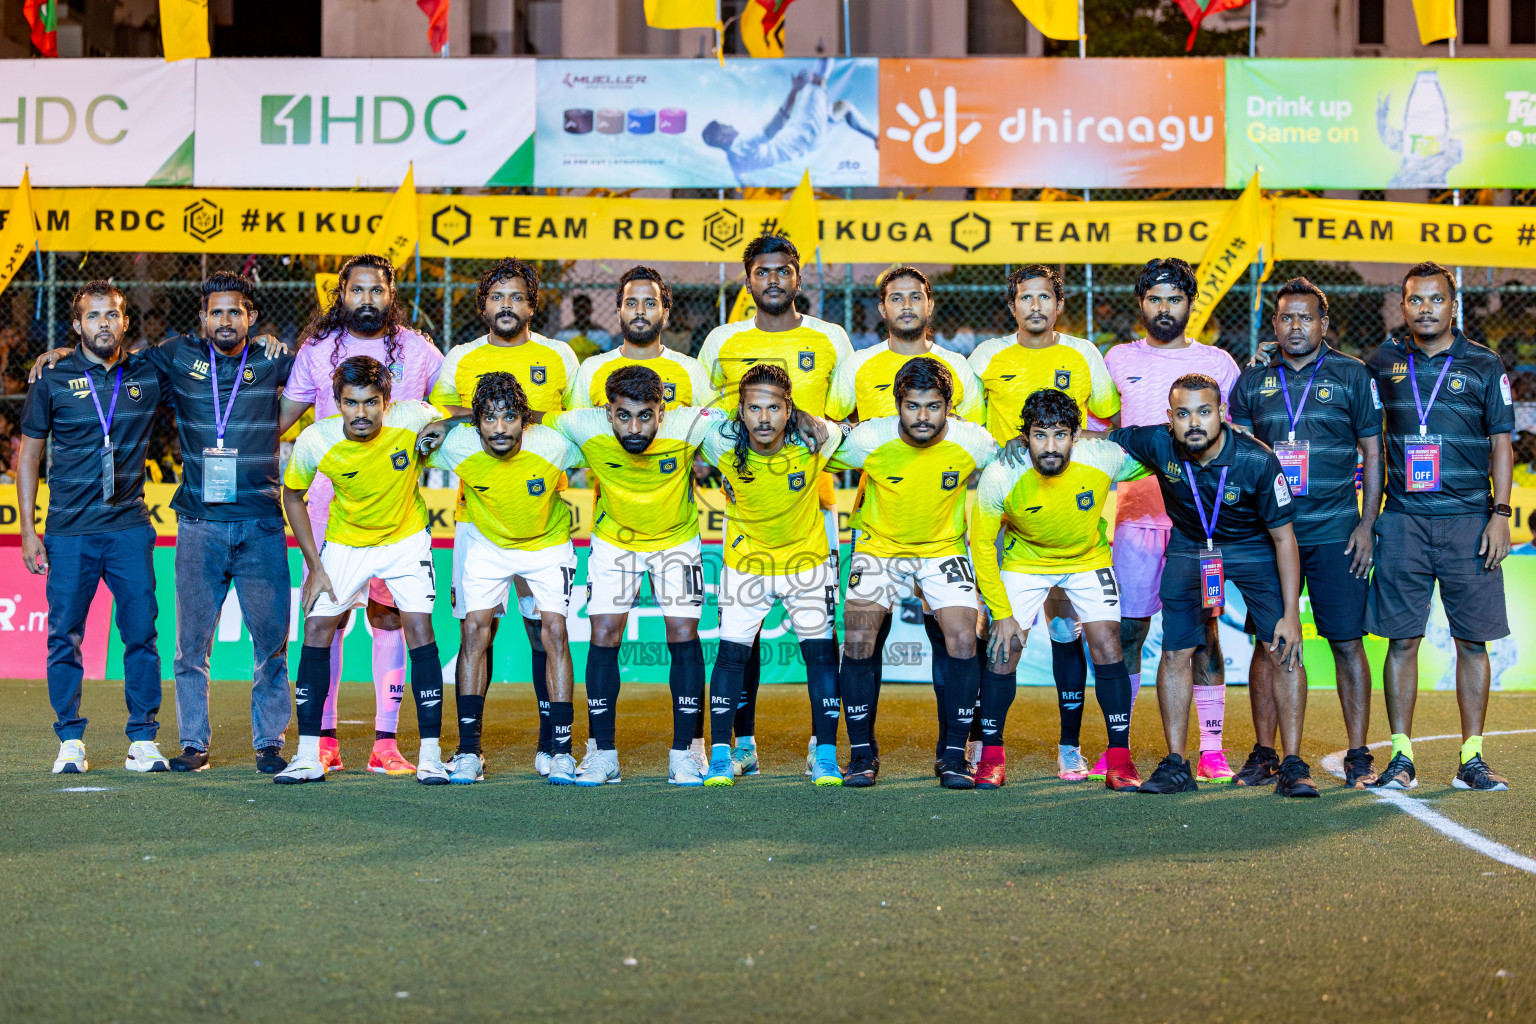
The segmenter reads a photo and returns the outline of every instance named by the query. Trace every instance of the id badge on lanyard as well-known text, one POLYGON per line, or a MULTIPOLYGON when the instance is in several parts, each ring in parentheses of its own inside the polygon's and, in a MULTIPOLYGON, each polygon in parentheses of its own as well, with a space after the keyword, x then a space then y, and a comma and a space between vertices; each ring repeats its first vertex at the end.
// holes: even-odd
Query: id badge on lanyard
POLYGON ((1309 458, 1309 441, 1276 443, 1274 450, 1292 496, 1306 496, 1308 492, 1309 458))
POLYGON ((103 414, 91 374, 86 372, 86 380, 91 398, 103 432, 103 445, 99 454, 102 492, 103 501, 110 504, 115 496, 115 466, 114 451, 110 433, 122 379, 122 367, 118 366, 116 372, 112 395, 108 410, 103 414))
POLYGON ((237 474, 238 450, 224 447, 224 438, 228 422, 233 412, 240 385, 243 378, 249 351, 248 345, 242 353, 227 406, 221 411, 220 404, 217 359, 214 347, 210 344, 210 376, 212 387, 215 420, 216 446, 204 449, 202 501, 208 504, 220 504, 236 502, 238 493, 237 474))
POLYGON ((1411 435, 1405 441, 1405 490, 1411 493, 1440 491, 1441 485, 1441 454, 1442 436, 1424 434, 1416 437, 1411 435))
POLYGON ((1221 552, 1219 548, 1209 547, 1200 551, 1200 580, 1202 603, 1203 608, 1218 608, 1224 606, 1224 572, 1221 552))

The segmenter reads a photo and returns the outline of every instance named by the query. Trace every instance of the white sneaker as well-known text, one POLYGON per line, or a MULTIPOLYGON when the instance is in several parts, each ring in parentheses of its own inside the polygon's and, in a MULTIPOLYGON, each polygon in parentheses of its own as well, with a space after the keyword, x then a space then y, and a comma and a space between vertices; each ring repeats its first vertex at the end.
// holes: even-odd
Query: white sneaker
POLYGON ((686 787, 703 787, 703 767, 691 750, 670 750, 669 758, 668 784, 686 787))
POLYGON ((316 756, 301 753, 294 757, 283 771, 274 775, 273 780, 275 784, 299 784, 316 781, 323 781, 326 777, 326 771, 316 756))
POLYGON ((449 773, 449 781, 453 784, 473 784, 484 780, 484 756, 475 753, 459 752, 447 766, 449 773))
POLYGON ((576 780, 575 774, 576 764, 574 757, 568 753, 552 755, 549 773, 547 779, 550 784, 566 786, 574 784, 576 780))
POLYGON ((806 760, 805 775, 810 776, 814 775, 816 745, 816 740, 813 735, 808 741, 808 750, 806 760))
POLYGON ((447 767, 436 757, 418 755, 416 775, 418 782, 427 785, 445 785, 451 782, 447 767))
POLYGON ((552 760, 552 755, 543 751, 538 751, 535 756, 534 765, 536 773, 542 777, 547 777, 550 772, 550 768, 552 760))
POLYGON ((597 750, 595 740, 588 738, 586 749, 582 759, 576 768, 575 773, 578 778, 588 770, 592 762, 593 757, 597 750))
POLYGON ((168 759, 159 750, 154 741, 136 741, 131 743, 125 763, 125 768, 130 771, 145 773, 170 771, 168 759))
POLYGON ((586 770, 583 774, 578 767, 575 785, 585 787, 594 787, 621 782, 617 750, 601 750, 594 747, 585 760, 586 770))
POLYGON ((83 741, 79 740, 62 741, 57 757, 50 770, 55 774, 80 774, 88 771, 89 767, 86 757, 83 741))

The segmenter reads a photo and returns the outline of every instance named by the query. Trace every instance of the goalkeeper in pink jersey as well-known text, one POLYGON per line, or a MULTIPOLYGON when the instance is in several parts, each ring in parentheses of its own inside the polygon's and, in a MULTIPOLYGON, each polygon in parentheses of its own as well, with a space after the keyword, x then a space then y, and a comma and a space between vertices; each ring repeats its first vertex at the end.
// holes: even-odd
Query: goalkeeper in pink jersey
MULTIPOLYGON (((301 334, 301 346, 282 398, 282 429, 286 431, 312 406, 317 421, 338 413, 331 383, 336 367, 347 358, 369 355, 389 370, 394 401, 425 401, 435 383, 444 357, 429 339, 405 325, 405 313, 396 301, 393 267, 381 256, 362 254, 347 259, 340 270, 338 290, 330 306, 317 312, 301 334)), ((406 647, 400 616, 388 588, 375 578, 367 589, 366 609, 373 642, 373 678, 376 692, 375 741, 368 765, 369 771, 392 775, 412 775, 417 769, 400 753, 396 740, 400 704, 405 692, 406 647)), ((330 685, 323 712, 319 759, 328 772, 343 770, 336 734, 336 706, 342 663, 342 643, 347 624, 345 617, 331 644, 330 685)), ((308 512, 313 530, 323 537, 334 489, 328 477, 318 476, 308 491, 308 512)))
MULTIPOLYGON (((1223 405, 1241 372, 1235 360, 1224 350, 1189 339, 1185 332, 1198 288, 1193 269, 1184 260, 1169 258, 1147 262, 1137 280, 1136 293, 1147 336, 1112 348, 1104 358, 1121 399, 1120 423, 1123 428, 1167 423, 1169 390, 1174 381, 1189 374, 1202 374, 1218 382, 1223 405)), ((1118 484, 1112 553, 1114 569, 1122 588, 1122 648, 1135 693, 1140 684, 1142 652, 1153 615, 1161 610, 1159 588, 1172 524, 1165 511, 1156 478, 1118 484)), ((1217 616, 1207 621, 1204 651, 1194 659, 1194 694, 1200 737, 1200 757, 1195 777, 1201 782, 1230 783, 1233 774, 1221 745, 1224 720, 1224 663, 1217 636, 1217 616)), ((1093 778, 1104 778, 1106 762, 1102 756, 1089 775, 1093 778)))

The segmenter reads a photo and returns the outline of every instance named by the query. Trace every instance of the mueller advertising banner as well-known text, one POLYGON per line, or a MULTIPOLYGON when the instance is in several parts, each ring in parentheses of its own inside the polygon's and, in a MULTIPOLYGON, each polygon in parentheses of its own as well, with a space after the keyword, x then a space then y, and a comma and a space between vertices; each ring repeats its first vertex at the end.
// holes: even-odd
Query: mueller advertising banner
POLYGON ((195 182, 202 186, 271 187, 397 187, 412 163, 418 187, 529 185, 532 180, 535 107, 534 60, 526 59, 458 61, 428 59, 326 59, 202 60, 196 64, 197 118, 195 182))
POLYGON ((1223 61, 1211 59, 1002 59, 888 60, 880 61, 881 185, 892 186, 1043 187, 1220 187, 1223 179, 1223 61))
POLYGON ((192 154, 194 123, 194 61, 167 63, 161 60, 94 59, 80 60, 0 61, 0 182, 15 184, 29 165, 32 186, 127 186, 192 184, 192 154))
POLYGON ((1228 60, 1226 186, 1241 187, 1258 166, 1263 186, 1271 188, 1367 188, 1528 187, 1536 182, 1536 62, 1513 60, 1325 60, 1228 60))
POLYGON ((807 168, 816 186, 871 186, 879 183, 877 62, 871 59, 829 60, 776 59, 759 61, 671 60, 552 60, 538 63, 538 118, 535 184, 553 187, 793 187, 807 168))

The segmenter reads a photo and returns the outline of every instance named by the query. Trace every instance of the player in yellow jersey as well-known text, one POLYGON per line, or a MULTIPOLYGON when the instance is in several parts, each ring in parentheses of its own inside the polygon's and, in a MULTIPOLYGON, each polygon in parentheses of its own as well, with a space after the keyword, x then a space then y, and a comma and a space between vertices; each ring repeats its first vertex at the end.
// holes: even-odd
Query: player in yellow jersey
POLYGON ((841 786, 836 747, 838 708, 835 625, 838 579, 823 530, 815 482, 843 435, 829 424, 828 439, 818 447, 795 429, 791 380, 782 366, 760 363, 741 378, 736 415, 705 433, 701 450, 705 459, 720 470, 727 506, 722 572, 717 593, 720 644, 710 688, 712 755, 704 786, 734 785, 731 740, 746 666, 763 623, 775 603, 782 603, 800 643, 807 670, 814 742, 812 774, 816 786, 841 786))
POLYGON ((624 366, 641 364, 653 369, 662 378, 667 410, 683 406, 707 407, 713 404, 717 396, 708 373, 699 361, 685 354, 666 348, 661 341, 661 335, 668 323, 673 306, 671 289, 658 271, 646 266, 635 266, 619 278, 617 302, 622 344, 609 352, 590 357, 580 364, 567 403, 569 409, 605 407, 607 400, 605 386, 608 376, 624 366))
MULTIPOLYGON (((800 289, 800 260, 794 244, 780 235, 761 235, 746 246, 742 259, 755 310, 753 318, 722 325, 709 332, 698 358, 711 375, 712 384, 721 391, 720 405, 732 409, 738 404, 737 388, 745 372, 757 363, 773 363, 789 372, 798 409, 813 417, 824 417, 833 374, 837 365, 854 354, 844 329, 836 325, 798 312, 794 304, 800 289)), ((756 648, 745 675, 742 708, 736 722, 737 745, 732 755, 740 774, 756 774, 755 709, 760 660, 756 648)), ((838 551, 836 502, 832 478, 824 475, 817 484, 830 551, 838 551)))
MULTIPOLYGON (((1008 278, 1004 300, 1019 329, 1015 333, 978 344, 969 361, 987 391, 989 429, 1000 445, 1017 436, 1019 412, 1028 396, 1043 388, 1052 388, 1068 394, 1078 406, 1083 424, 1119 426, 1120 398, 1101 354, 1089 341, 1055 331, 1057 320, 1064 307, 1065 289, 1059 273, 1052 267, 1032 263, 1015 269, 1008 278)), ((1052 645, 1052 662, 1063 732, 1076 750, 1076 725, 1081 719, 1089 666, 1080 639, 1081 629, 1064 594, 1059 589, 1046 600, 1044 610, 1052 645)), ((1077 780, 1089 777, 1089 766, 1079 753, 1062 771, 1062 777, 1077 780)), ((973 740, 982 739, 973 729, 973 740)))
MULTIPOLYGON (((980 714, 983 748, 976 775, 978 789, 1005 785, 1004 726, 1017 686, 1016 667, 1032 623, 1051 592, 1063 590, 1085 633, 1094 664, 1096 696, 1104 715, 1109 741, 1106 787, 1134 791, 1140 784, 1128 747, 1131 687, 1120 644, 1120 597, 1102 512, 1112 483, 1147 476, 1147 470, 1111 441, 1078 439, 1082 416, 1076 402, 1062 391, 1046 387, 1029 396, 1023 406, 1021 430, 1028 446, 1030 465, 1012 467, 1000 458, 983 472, 977 490, 970 528, 979 584, 992 621, 987 663, 982 669, 980 714), (991 545, 1002 530, 1002 571, 991 545)), ((1075 733, 1061 738, 1059 767, 1069 761, 1063 750, 1069 745, 1081 754, 1075 733)))
POLYGON ((427 514, 417 486, 420 467, 416 449, 418 431, 440 417, 433 407, 421 402, 391 402, 391 375, 381 362, 365 355, 345 359, 335 371, 333 389, 340 413, 313 424, 300 435, 285 472, 283 495, 285 511, 309 572, 301 590, 305 637, 294 687, 300 738, 297 755, 273 780, 286 785, 325 779, 319 751, 323 707, 330 684, 330 649, 334 634, 359 595, 377 578, 387 586, 399 612, 406 639, 421 742, 416 771, 418 782, 444 785, 450 780, 439 751, 442 710, 442 672, 430 618, 435 595, 427 514), (307 512, 306 492, 319 474, 329 478, 335 489, 323 545, 317 549, 307 512))
POLYGON ((557 489, 564 472, 582 463, 581 452, 555 430, 530 422, 526 394, 513 374, 494 370, 481 376, 472 399, 472 423, 455 426, 430 456, 429 466, 455 473, 463 483, 469 521, 456 525, 456 536, 465 538, 463 575, 454 585, 454 605, 465 608, 456 698, 459 724, 459 748, 449 767, 451 783, 470 784, 483 780, 484 763, 480 738, 490 668, 485 656, 498 611, 503 608, 514 576, 526 581, 540 616, 542 646, 548 657, 547 682, 554 749, 548 779, 552 784, 569 784, 575 780, 575 762, 570 753, 573 676, 566 621, 578 561, 570 539, 570 511, 557 489))
POLYGON ((898 415, 862 423, 853 429, 831 460, 833 469, 863 469, 865 476, 860 532, 852 559, 844 615, 846 634, 839 684, 852 748, 844 785, 872 786, 878 771, 871 722, 878 697, 875 687, 876 638, 885 618, 904 593, 920 588, 943 631, 950 666, 946 686, 946 741, 939 779, 946 788, 973 788, 974 782, 965 764, 965 750, 978 694, 980 669, 976 642, 979 607, 974 574, 965 539, 966 480, 991 462, 999 450, 983 427, 949 415, 953 385, 945 364, 930 357, 916 357, 898 372, 894 386, 898 415))
MULTIPOLYGON (((538 303, 539 279, 533 266, 511 257, 497 262, 482 275, 477 290, 477 306, 488 333, 473 341, 451 348, 447 355, 429 400, 451 418, 466 417, 479 378, 489 371, 511 372, 524 389, 533 421, 568 407, 579 363, 574 353, 566 343, 531 332, 530 324, 538 303)), ((531 675, 540 712, 539 740, 534 764, 540 775, 547 775, 553 754, 549 698, 545 688, 548 658, 542 646, 540 616, 526 583, 514 580, 521 616, 531 649, 531 675)), ((455 508, 456 526, 452 574, 453 593, 457 596, 464 566, 465 542, 458 537, 457 526, 469 520, 462 487, 455 508)), ((495 624, 485 653, 488 677, 494 665, 495 624)), ((463 620, 466 611, 455 601, 453 614, 463 620)), ((460 683, 465 660, 458 659, 460 683)))

